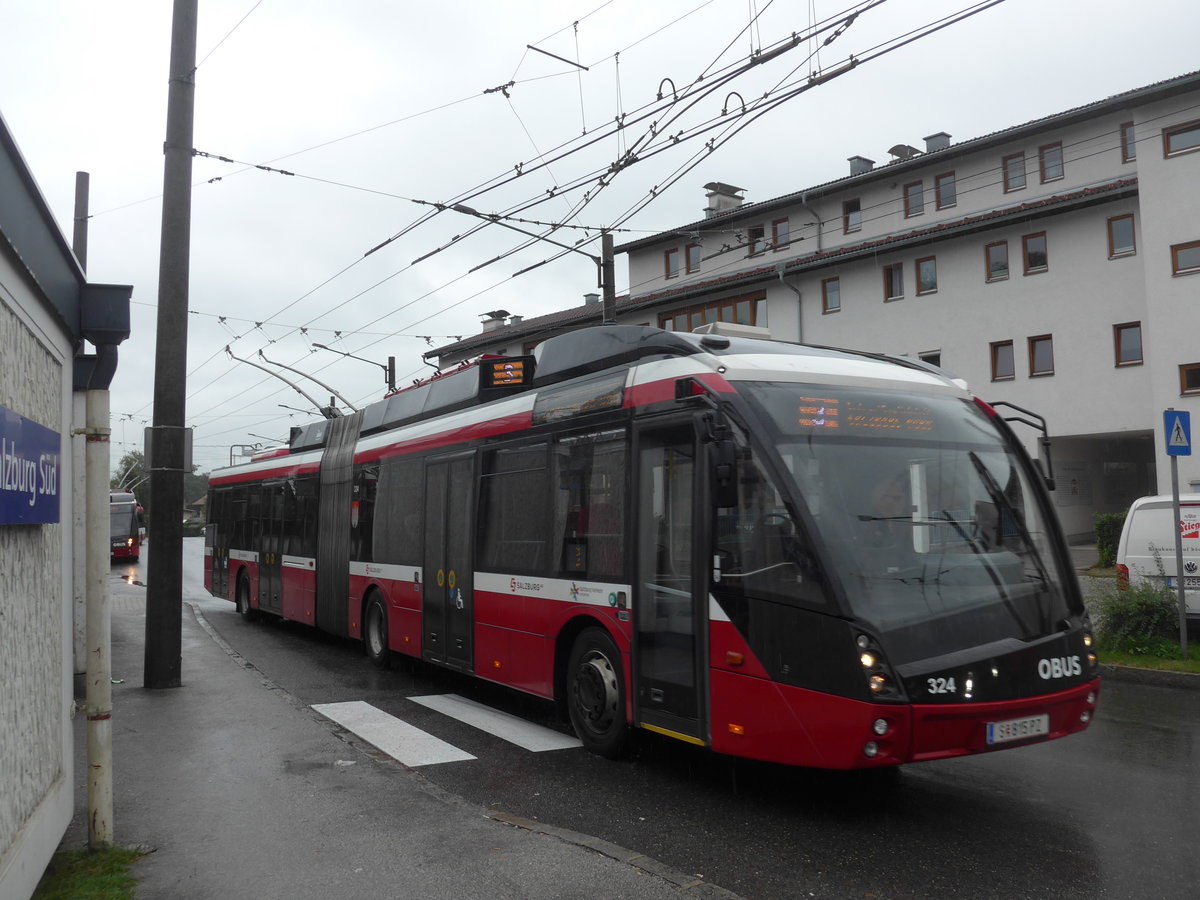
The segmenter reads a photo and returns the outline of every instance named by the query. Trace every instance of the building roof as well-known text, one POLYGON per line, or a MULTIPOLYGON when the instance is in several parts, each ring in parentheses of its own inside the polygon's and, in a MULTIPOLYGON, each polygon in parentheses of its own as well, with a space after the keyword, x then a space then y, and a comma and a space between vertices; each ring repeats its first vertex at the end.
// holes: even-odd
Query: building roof
POLYGON ((1110 97, 926 153, 918 153, 909 159, 897 160, 859 175, 851 175, 756 203, 749 203, 724 211, 713 216, 619 245, 615 248, 616 252, 631 252, 659 243, 681 233, 695 233, 719 221, 723 225, 748 218, 756 218, 780 208, 882 179, 891 179, 899 173, 924 166, 932 158, 947 158, 1005 143, 1051 126, 1061 126, 1093 117, 1100 113, 1180 93, 1200 87, 1200 71, 1196 71, 1118 94, 1110 97))

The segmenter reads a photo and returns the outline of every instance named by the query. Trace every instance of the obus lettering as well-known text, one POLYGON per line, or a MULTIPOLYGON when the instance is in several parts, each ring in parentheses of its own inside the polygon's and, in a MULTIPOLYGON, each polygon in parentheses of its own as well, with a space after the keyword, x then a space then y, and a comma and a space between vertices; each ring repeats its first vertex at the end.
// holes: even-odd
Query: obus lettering
POLYGON ((1083 674, 1079 655, 1068 657, 1042 658, 1037 665, 1039 676, 1045 680, 1068 677, 1083 674))

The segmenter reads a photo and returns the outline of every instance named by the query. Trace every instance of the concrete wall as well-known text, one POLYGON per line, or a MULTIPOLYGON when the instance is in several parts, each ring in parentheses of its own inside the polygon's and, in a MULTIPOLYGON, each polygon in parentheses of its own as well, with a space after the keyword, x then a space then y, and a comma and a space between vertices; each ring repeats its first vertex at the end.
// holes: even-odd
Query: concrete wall
MULTIPOLYGON (((30 896, 68 825, 73 811, 72 668, 72 492, 62 491, 59 524, 0 526, 0 723, 0 898, 21 898, 30 896)), ((69 435, 71 427, 71 343, 35 297, 34 288, 14 264, 6 244, 0 241, 0 404, 63 435, 60 447, 60 485, 74 482, 69 435)))

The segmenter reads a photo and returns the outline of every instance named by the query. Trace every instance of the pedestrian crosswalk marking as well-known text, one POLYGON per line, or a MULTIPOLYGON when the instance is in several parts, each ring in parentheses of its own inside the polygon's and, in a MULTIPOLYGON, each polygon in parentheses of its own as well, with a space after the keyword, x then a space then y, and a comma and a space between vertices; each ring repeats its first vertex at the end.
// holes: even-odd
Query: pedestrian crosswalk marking
POLYGON ((415 697, 408 697, 411 701, 444 714, 532 752, 540 752, 581 747, 581 743, 577 738, 563 734, 457 695, 446 694, 415 697))
POLYGON ((315 704, 312 708, 405 765, 412 767, 475 759, 476 757, 363 701, 350 701, 337 703, 315 704))

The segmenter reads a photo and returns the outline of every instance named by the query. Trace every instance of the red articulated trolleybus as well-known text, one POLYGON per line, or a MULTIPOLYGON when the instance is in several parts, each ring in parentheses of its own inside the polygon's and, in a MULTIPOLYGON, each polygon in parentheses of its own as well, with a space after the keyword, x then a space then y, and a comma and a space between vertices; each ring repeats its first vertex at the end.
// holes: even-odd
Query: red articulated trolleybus
POLYGON ((849 769, 952 757, 1054 739, 1088 727, 1100 687, 1092 630, 1042 476, 997 412, 940 371, 913 361, 722 334, 684 334, 637 326, 598 326, 548 339, 532 357, 491 358, 391 395, 362 411, 296 429, 289 447, 211 476, 205 576, 208 588, 247 615, 272 614, 363 641, 370 661, 386 667, 391 652, 406 654, 562 703, 585 747, 606 757, 620 753, 635 726, 728 754, 803 766, 849 769))

